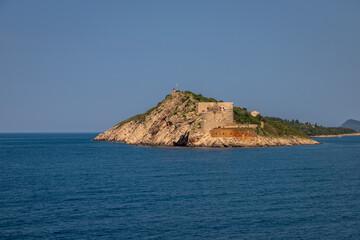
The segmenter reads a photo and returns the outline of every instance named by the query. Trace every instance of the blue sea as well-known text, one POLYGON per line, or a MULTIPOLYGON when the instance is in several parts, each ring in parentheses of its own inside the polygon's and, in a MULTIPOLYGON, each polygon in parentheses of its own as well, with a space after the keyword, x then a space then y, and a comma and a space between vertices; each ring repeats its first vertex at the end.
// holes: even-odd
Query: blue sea
POLYGON ((0 239, 208 239, 360 239, 360 136, 318 139, 323 145, 266 148, 208 149, 149 147, 131 146, 120 143, 96 142, 90 141, 97 133, 80 134, 0 134, 0 239))

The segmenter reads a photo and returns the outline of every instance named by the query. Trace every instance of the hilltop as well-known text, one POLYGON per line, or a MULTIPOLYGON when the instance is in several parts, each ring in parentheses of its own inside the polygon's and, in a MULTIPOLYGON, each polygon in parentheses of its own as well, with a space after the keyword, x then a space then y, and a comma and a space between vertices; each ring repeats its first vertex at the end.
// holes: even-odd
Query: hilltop
POLYGON ((200 147, 255 147, 278 146, 310 144, 318 144, 305 134, 273 120, 262 116, 258 113, 248 112, 246 108, 233 107, 233 103, 220 101, 187 91, 182 92, 177 91, 166 96, 164 100, 160 102, 154 107, 144 113, 134 116, 119 123, 110 129, 98 135, 94 140, 99 141, 111 141, 137 145, 177 146, 200 147))
POLYGON ((355 131, 360 132, 360 121, 352 119, 350 119, 348 120, 340 126, 343 128, 346 128, 351 129, 355 131))

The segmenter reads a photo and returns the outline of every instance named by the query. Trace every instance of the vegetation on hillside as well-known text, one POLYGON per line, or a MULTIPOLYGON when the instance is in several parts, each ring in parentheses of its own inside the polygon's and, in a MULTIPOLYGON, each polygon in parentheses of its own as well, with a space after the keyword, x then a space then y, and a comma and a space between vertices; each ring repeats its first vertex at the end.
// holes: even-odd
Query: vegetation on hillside
MULTIPOLYGON (((296 136, 305 138, 309 137, 301 132, 297 131, 290 127, 285 125, 269 119, 260 115, 254 117, 248 112, 246 108, 234 107, 234 119, 237 124, 254 124, 258 125, 257 132, 261 135, 268 136, 281 137, 292 136, 296 136), (260 128, 262 121, 264 124, 264 128, 260 128)), ((213 98, 207 98, 199 94, 195 94, 189 91, 185 91, 184 93, 189 96, 192 96, 196 101, 201 102, 224 102, 222 101, 218 101, 213 98)))
POLYGON ((254 117, 248 112, 246 108, 234 107, 234 120, 235 120, 237 124, 255 124, 260 125, 261 121, 261 116, 254 117))
MULTIPOLYGON (((313 125, 309 123, 301 123, 295 119, 291 121, 273 117, 264 117, 260 115, 254 117, 248 112, 246 108, 234 107, 234 119, 237 124, 254 124, 258 125, 257 130, 258 134, 265 136, 283 137, 290 136, 294 136, 308 138, 308 136, 323 135, 334 135, 350 133, 355 133, 355 131, 351 129, 334 127, 328 127, 318 126, 317 124, 313 125), (263 124, 263 128, 261 128, 262 122, 263 124)), ((196 102, 222 102, 224 101, 219 101, 213 98, 208 98, 201 95, 203 94, 196 94, 189 91, 182 92, 183 96, 181 100, 181 104, 185 103, 185 107, 181 114, 181 115, 186 121, 186 114, 192 111, 195 111, 196 102)), ((114 128, 119 128, 129 122, 134 121, 138 123, 142 123, 150 113, 157 109, 163 102, 172 98, 171 94, 168 94, 163 101, 158 103, 157 106, 150 109, 144 113, 136 115, 117 124, 114 128)), ((177 106, 176 109, 167 117, 169 118, 180 113, 177 106)))
MULTIPOLYGON (((182 103, 186 102, 185 109, 182 113, 183 118, 186 119, 186 114, 192 111, 195 111, 195 105, 196 101, 200 101, 206 102, 210 101, 214 101, 218 102, 215 99, 211 98, 206 98, 201 95, 201 94, 198 95, 193 93, 189 91, 184 91, 184 96, 181 100, 181 104, 182 103), (191 97, 195 100, 195 101, 191 101, 191 97)), ((137 123, 141 123, 145 121, 146 117, 151 114, 154 110, 158 110, 159 107, 163 102, 172 98, 172 94, 168 94, 163 101, 159 102, 156 106, 148 110, 144 113, 136 115, 125 120, 117 124, 114 128, 117 129, 129 122, 133 121, 137 123)), ((178 108, 177 106, 176 109, 167 117, 169 118, 179 113, 178 108)))
POLYGON ((169 99, 169 97, 167 97, 171 95, 167 95, 164 100, 158 103, 156 107, 151 108, 144 113, 136 115, 125 120, 117 124, 114 128, 117 129, 124 125, 125 124, 129 122, 133 121, 137 123, 141 123, 145 121, 146 117, 152 112, 158 108, 166 99, 169 99))
POLYGON ((115 126, 115 129, 119 128, 125 124, 129 122, 134 121, 138 123, 144 122, 146 118, 146 116, 147 116, 155 109, 157 108, 155 107, 154 107, 150 109, 144 113, 136 115, 125 120, 119 123, 115 126))
POLYGON ((203 94, 196 94, 189 91, 184 91, 184 93, 185 95, 193 97, 193 99, 199 102, 223 102, 222 100, 218 101, 216 99, 212 98, 207 98, 203 96, 201 95, 203 94))
POLYGON ((280 123, 284 125, 288 126, 292 128, 309 136, 324 135, 333 135, 346 134, 355 133, 357 132, 352 129, 345 128, 339 127, 326 127, 315 124, 314 125, 308 122, 304 123, 302 123, 297 120, 289 120, 273 117, 267 117, 274 122, 280 123))
POLYGON ((308 136, 303 133, 292 128, 288 126, 275 121, 272 121, 271 119, 264 117, 260 117, 262 118, 264 123, 264 127, 263 129, 259 128, 259 134, 262 134, 266 136, 295 136, 304 138, 308 138, 308 136))
POLYGON ((297 131, 290 127, 280 123, 273 121, 270 119, 259 115, 255 117, 250 114, 250 112, 248 112, 246 108, 234 107, 234 120, 235 120, 237 124, 256 124, 260 127, 257 128, 258 134, 266 136, 273 136, 277 137, 282 136, 280 137, 289 136, 296 136, 306 138, 307 136, 301 132, 297 131), (262 121, 264 123, 264 127, 262 129, 260 126, 262 121))

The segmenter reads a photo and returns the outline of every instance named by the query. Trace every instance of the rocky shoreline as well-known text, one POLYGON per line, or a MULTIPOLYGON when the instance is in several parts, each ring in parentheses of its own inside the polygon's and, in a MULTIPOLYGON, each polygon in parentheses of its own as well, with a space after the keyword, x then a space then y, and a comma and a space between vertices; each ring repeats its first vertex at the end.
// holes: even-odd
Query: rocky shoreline
POLYGON ((312 138, 327 138, 336 137, 351 136, 360 136, 360 133, 350 133, 352 134, 347 134, 331 135, 322 135, 312 136, 312 138))
MULTIPOLYGON (((255 141, 246 141, 234 138, 213 138, 210 136, 202 136, 200 141, 191 141, 184 145, 177 145, 171 140, 163 139, 159 141, 154 141, 138 140, 130 138, 126 138, 122 137, 115 132, 111 131, 100 134, 92 140, 97 141, 103 141, 124 143, 128 145, 155 146, 173 147, 182 146, 190 147, 213 148, 224 148, 228 147, 239 148, 246 148, 269 147, 287 146, 304 145, 309 145, 322 144, 312 139, 306 139, 294 137, 284 138, 272 138, 260 136, 259 135, 255 141)), ((188 136, 193 139, 194 136, 188 136)))
POLYGON ((120 142, 131 145, 158 146, 210 147, 222 148, 227 147, 266 147, 319 144, 318 142, 310 138, 295 136, 266 136, 259 134, 253 139, 249 139, 236 137, 212 137, 209 131, 202 131, 200 124, 203 115, 195 113, 194 109, 197 103, 194 99, 182 93, 178 93, 166 98, 154 108, 143 114, 135 116, 116 125, 93 139, 95 141, 99 141, 120 142))

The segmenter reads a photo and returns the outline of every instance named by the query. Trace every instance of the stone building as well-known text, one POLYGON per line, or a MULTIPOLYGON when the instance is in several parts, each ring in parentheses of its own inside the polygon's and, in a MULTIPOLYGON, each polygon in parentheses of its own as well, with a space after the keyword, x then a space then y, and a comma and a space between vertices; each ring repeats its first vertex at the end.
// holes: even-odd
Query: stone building
POLYGON ((247 141, 254 141, 257 137, 256 128, 259 126, 255 124, 237 124, 234 120, 233 102, 199 102, 196 110, 197 114, 201 114, 203 116, 203 120, 200 122, 202 131, 205 132, 209 132, 212 137, 231 137, 241 139, 247 141))
POLYGON ((249 113, 254 117, 258 116, 260 113, 256 110, 254 110, 249 113))
POLYGON ((225 126, 229 126, 234 125, 233 108, 233 103, 231 102, 199 102, 197 108, 197 113, 202 115, 204 119, 205 120, 201 121, 201 125, 202 131, 208 131, 215 128, 224 128, 225 126))
POLYGON ((235 129, 223 128, 216 128, 218 129, 214 129, 210 130, 210 135, 213 137, 231 137, 239 139, 246 141, 255 141, 257 137, 257 133, 256 130, 252 129, 239 128, 235 129))

